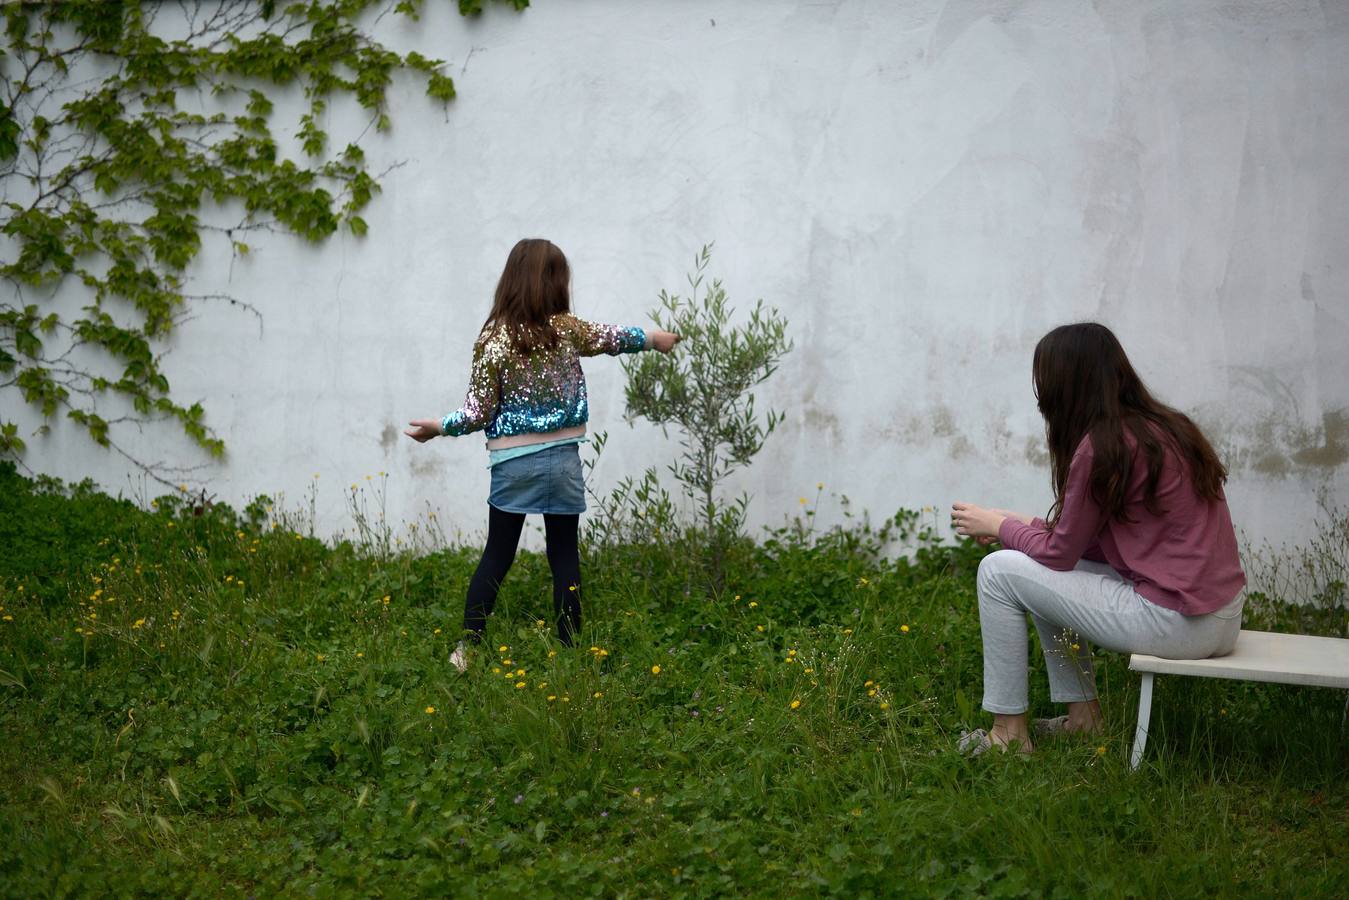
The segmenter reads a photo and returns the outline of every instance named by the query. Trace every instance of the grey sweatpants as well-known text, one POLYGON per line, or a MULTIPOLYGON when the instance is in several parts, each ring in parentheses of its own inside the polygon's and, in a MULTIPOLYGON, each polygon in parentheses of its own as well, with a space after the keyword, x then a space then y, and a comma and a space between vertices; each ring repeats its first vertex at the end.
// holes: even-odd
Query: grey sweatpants
POLYGON ((1240 630, 1244 593, 1216 612, 1190 617, 1154 604, 1137 593, 1131 584, 1107 564, 1082 561, 1071 571, 1054 571, 1018 551, 1002 550, 988 556, 980 563, 977 582, 984 657, 984 710, 999 714, 1020 714, 1028 709, 1028 636, 1024 615, 1029 612, 1037 629, 1046 658, 1052 700, 1057 703, 1087 701, 1097 697, 1089 642, 1115 652, 1135 652, 1176 659, 1199 659, 1231 653, 1240 630))

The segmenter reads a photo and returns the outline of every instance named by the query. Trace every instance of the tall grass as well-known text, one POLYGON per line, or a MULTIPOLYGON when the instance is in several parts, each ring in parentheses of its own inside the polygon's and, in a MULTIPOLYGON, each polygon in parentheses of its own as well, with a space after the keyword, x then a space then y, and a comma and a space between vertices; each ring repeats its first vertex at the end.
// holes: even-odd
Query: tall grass
MULTIPOLYGON (((1109 726, 1103 740, 1044 744, 1033 757, 960 758, 953 736, 978 718, 981 667, 973 575, 982 550, 938 545, 918 512, 826 531, 811 525, 819 494, 782 528, 731 548, 724 591, 707 591, 689 560, 697 548, 676 528, 645 525, 640 544, 622 521, 586 548, 586 631, 577 649, 560 648, 542 623, 552 610, 546 561, 526 552, 511 573, 485 642, 462 677, 446 664, 477 547, 445 547, 430 517, 396 535, 382 520, 378 478, 354 486, 351 536, 329 545, 312 538, 304 518, 263 500, 241 512, 167 496, 145 510, 85 487, 30 481, 0 469, 0 720, 5 750, 0 756, 0 895, 155 894, 219 896, 290 894, 652 896, 750 894, 1117 896, 1219 894, 1343 895, 1349 820, 1341 697, 1331 690, 1161 679, 1146 763, 1138 774, 1126 768, 1137 685, 1119 657, 1101 653, 1097 668, 1109 726)), ((1254 602, 1262 625, 1305 624, 1298 610, 1265 593, 1254 602)), ((1042 671, 1031 675, 1036 709, 1049 710, 1042 671)), ((1319 625, 1344 629, 1343 603, 1319 625)))

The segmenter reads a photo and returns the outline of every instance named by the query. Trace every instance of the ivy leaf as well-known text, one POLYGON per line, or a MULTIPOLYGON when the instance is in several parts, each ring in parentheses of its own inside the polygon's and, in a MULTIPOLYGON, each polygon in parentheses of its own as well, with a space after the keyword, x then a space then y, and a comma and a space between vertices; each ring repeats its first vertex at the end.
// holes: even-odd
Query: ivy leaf
POLYGON ((347 223, 352 233, 359 237, 364 237, 368 231, 368 225, 360 216, 352 216, 348 218, 347 223))
POLYGON ((432 98, 445 102, 452 100, 456 95, 455 85, 451 78, 438 72, 429 73, 426 94, 432 98))
POLYGON ((17 436, 17 427, 14 423, 6 422, 0 422, 0 455, 5 453, 13 455, 21 454, 26 448, 25 442, 17 436))
POLYGON ((0 161, 6 161, 16 157, 19 149, 19 137, 21 133, 21 125, 13 118, 10 108, 6 106, 0 106, 0 161))

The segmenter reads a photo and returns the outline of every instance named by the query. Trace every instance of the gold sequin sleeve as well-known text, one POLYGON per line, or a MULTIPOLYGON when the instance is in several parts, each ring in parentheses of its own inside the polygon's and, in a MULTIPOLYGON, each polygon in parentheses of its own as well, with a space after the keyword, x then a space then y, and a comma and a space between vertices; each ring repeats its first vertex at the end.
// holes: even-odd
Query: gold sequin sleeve
POLYGON ((636 353, 646 348, 646 333, 641 327, 611 325, 592 322, 569 315, 564 318, 566 328, 572 336, 578 355, 585 357, 601 354, 616 355, 623 353, 636 353))
POLYGON ((468 389, 463 406, 443 417, 441 424, 442 434, 460 436, 484 429, 494 422, 501 400, 501 377, 502 354, 506 351, 503 342, 479 338, 475 345, 468 389))

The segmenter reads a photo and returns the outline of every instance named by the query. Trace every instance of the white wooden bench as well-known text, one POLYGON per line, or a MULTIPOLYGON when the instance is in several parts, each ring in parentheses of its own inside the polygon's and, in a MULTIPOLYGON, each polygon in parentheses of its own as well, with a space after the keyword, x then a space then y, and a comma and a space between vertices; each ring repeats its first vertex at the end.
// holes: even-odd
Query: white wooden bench
POLYGON ((1128 668, 1142 674, 1137 726, 1130 764, 1135 770, 1140 763, 1148 736, 1154 676, 1160 674, 1256 681, 1349 689, 1349 639, 1242 630, 1232 653, 1227 656, 1194 660, 1173 660, 1142 654, 1132 654, 1128 668))

